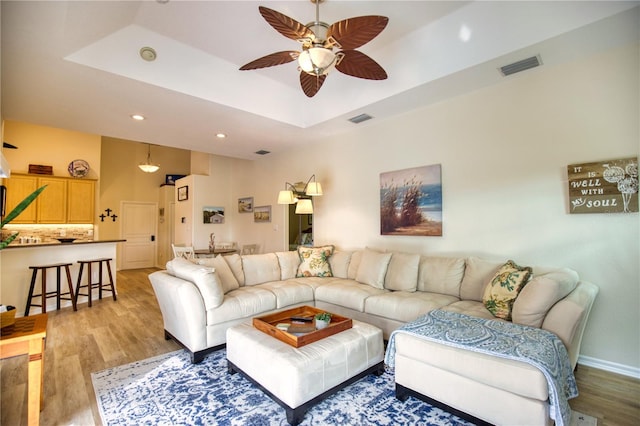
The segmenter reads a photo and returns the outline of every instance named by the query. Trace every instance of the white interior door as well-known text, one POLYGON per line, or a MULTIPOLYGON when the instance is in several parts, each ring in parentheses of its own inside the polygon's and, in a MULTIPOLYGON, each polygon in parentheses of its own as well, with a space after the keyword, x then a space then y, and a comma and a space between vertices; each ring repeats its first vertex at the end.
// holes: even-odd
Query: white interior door
POLYGON ((121 231, 122 239, 127 240, 123 244, 121 269, 134 269, 151 267, 155 266, 155 259, 157 247, 156 241, 157 229, 157 203, 123 201, 121 204, 121 231))

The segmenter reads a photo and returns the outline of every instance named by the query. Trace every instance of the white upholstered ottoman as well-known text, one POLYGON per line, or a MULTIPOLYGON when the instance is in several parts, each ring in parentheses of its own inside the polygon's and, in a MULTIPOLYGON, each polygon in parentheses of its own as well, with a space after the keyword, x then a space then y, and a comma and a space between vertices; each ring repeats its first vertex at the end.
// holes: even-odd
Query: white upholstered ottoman
POLYGON ((243 323, 227 329, 227 352, 228 368, 230 373, 240 372, 260 388, 285 409, 288 423, 292 425, 298 424, 310 407, 349 384, 371 373, 382 374, 384 370, 384 351, 382 331, 374 326, 354 320, 352 328, 298 348, 289 345, 253 327, 251 323, 243 323))

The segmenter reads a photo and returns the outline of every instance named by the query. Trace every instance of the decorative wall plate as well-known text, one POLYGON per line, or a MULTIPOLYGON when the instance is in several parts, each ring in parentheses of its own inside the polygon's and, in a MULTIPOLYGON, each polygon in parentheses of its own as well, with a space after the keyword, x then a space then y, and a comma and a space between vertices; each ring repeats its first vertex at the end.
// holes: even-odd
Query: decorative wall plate
POLYGON ((68 171, 72 177, 83 177, 87 176, 90 170, 90 166, 85 160, 77 159, 69 163, 68 167, 68 171))

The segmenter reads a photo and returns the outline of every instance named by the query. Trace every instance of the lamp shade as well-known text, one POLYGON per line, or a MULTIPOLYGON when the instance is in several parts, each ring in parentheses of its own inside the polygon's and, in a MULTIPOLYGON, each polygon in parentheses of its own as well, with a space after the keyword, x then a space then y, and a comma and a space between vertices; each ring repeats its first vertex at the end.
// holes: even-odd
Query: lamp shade
POLYGON ((141 163, 138 166, 143 172, 150 173, 156 172, 159 168, 159 166, 152 164, 141 163))
POLYGON ((278 200, 278 204, 293 204, 295 203, 295 199, 292 191, 290 190, 281 190, 280 192, 279 190, 278 200))
POLYGON ((298 214, 313 214, 313 208, 312 201, 309 199, 302 199, 300 200, 299 200, 296 206, 295 213, 298 214))
POLYGON ((310 182, 307 184, 306 195, 311 196, 319 196, 323 195, 321 184, 317 182, 310 182))
POLYGON ((321 75, 326 74, 333 69, 336 63, 336 55, 332 50, 322 47, 312 47, 306 50, 305 50, 299 55, 298 60, 299 65, 302 70, 309 74, 316 75, 321 75))

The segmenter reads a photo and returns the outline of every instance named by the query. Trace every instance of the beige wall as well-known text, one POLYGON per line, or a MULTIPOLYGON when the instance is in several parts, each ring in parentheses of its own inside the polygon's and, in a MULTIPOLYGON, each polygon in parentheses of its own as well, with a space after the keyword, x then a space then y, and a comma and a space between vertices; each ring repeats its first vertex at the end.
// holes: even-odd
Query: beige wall
POLYGON ((367 122, 350 133, 336 136, 313 145, 256 160, 233 188, 233 198, 256 195, 255 205, 273 204, 273 222, 267 227, 244 224, 235 233, 251 232, 266 241, 267 249, 285 249, 286 206, 276 205, 277 194, 286 181, 306 180, 313 172, 322 184, 325 196, 315 198, 314 232, 316 245, 331 243, 342 249, 369 247, 437 255, 474 255, 501 260, 514 259, 517 263, 575 268, 583 279, 596 283, 601 290, 588 323, 582 353, 582 362, 591 362, 634 375, 640 375, 640 234, 638 213, 574 215, 568 214, 567 165, 639 155, 640 48, 637 44, 555 67, 546 66, 504 79, 504 83, 385 120, 367 122), (379 228, 379 173, 432 164, 442 164, 444 235, 440 237, 381 236, 379 228))
POLYGON ((28 173, 28 164, 34 164, 52 166, 54 176, 70 176, 67 168, 70 162, 77 159, 82 159, 88 162, 91 169, 88 178, 99 179, 101 167, 100 150, 100 136, 84 133, 7 120, 4 124, 4 140, 19 148, 2 150, 11 167, 12 173, 28 173))
MULTIPOLYGON (((164 183, 167 174, 177 174, 188 175, 190 171, 190 151, 154 145, 151 146, 151 156, 153 162, 160 165, 160 170, 154 173, 144 173, 136 166, 141 162, 145 161, 147 156, 147 144, 113 138, 105 137, 102 140, 102 156, 103 172, 101 178, 100 204, 96 207, 96 214, 100 215, 105 209, 110 208, 119 216, 120 202, 126 201, 158 202, 160 185, 164 183)), ((100 239, 111 239, 120 237, 120 223, 109 220, 102 222, 98 217, 96 225, 100 239)))

